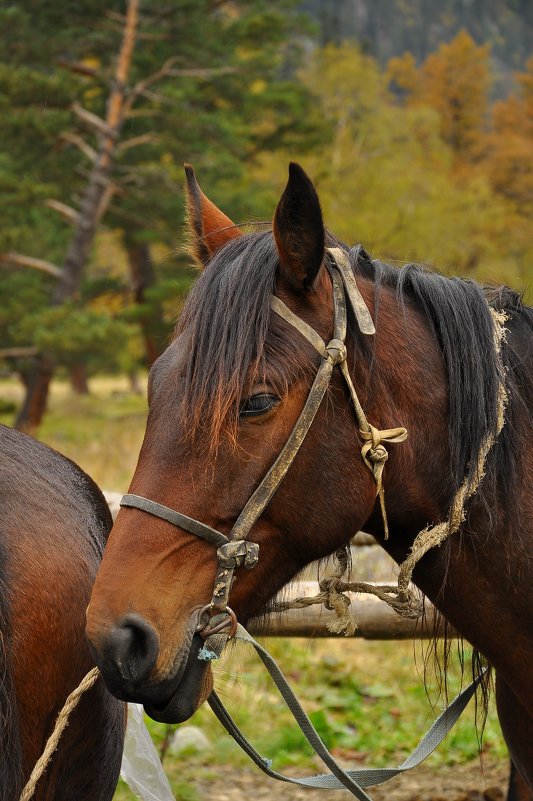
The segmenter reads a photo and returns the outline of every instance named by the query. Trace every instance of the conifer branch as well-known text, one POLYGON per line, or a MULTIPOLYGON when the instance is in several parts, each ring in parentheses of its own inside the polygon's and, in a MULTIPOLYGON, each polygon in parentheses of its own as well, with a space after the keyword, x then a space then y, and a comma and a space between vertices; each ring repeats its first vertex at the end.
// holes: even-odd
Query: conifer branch
POLYGON ((70 132, 62 132, 60 135, 60 139, 75 146, 93 162, 96 158, 97 154, 95 149, 84 140, 80 135, 70 132))
POLYGON ((101 133, 107 136, 115 136, 115 130, 106 123, 107 122, 95 114, 83 108, 79 103, 76 102, 71 105, 71 110, 84 122, 101 133))
POLYGON ((75 224, 78 219, 78 212, 70 206, 60 201, 51 198, 45 200, 45 206, 56 211, 71 224, 75 224))
POLYGON ((46 273, 56 278, 60 278, 63 271, 56 265, 41 259, 36 258, 15 252, 5 252, 0 254, 0 263, 7 265, 29 267, 46 273))
POLYGON ((161 138, 157 135, 152 133, 146 133, 129 139, 124 141, 117 145, 117 152, 122 152, 127 150, 141 145, 146 144, 156 143, 161 138))

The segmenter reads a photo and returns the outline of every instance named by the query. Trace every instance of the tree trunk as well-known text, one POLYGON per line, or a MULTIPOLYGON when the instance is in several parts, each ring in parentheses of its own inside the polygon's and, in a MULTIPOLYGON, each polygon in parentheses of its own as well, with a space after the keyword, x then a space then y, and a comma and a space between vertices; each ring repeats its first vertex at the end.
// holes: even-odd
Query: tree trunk
MULTIPOLYGON (((131 63, 138 22, 139 0, 129 0, 122 42, 118 58, 112 89, 109 96, 104 129, 82 201, 67 255, 51 299, 52 305, 59 305, 77 293, 98 225, 108 206, 114 190, 110 178, 113 158, 124 119, 124 108, 127 91, 127 80, 131 63)), ((53 362, 48 356, 35 360, 35 364, 29 379, 26 397, 16 421, 16 427, 22 430, 36 430, 45 412, 48 393, 53 371, 53 362)))
POLYGON ((149 368, 163 351, 166 346, 167 332, 160 303, 156 302, 146 303, 146 289, 155 283, 155 275, 148 245, 144 244, 125 243, 129 261, 131 282, 135 303, 140 305, 144 305, 146 310, 141 316, 139 322, 145 346, 145 358, 146 364, 149 368))
POLYGON ((49 388, 54 370, 53 361, 46 355, 40 355, 35 358, 33 367, 25 373, 23 378, 26 389, 26 393, 24 402, 18 413, 15 423, 15 428, 26 433, 34 434, 38 427, 46 410, 49 388))
POLYGON ((135 370, 128 371, 128 376, 130 387, 131 392, 136 395, 142 395, 143 391, 140 384, 138 374, 135 370))
POLYGON ((89 395, 89 387, 86 367, 82 362, 70 368, 69 375, 70 383, 73 391, 79 395, 89 395))
POLYGON ((118 59, 113 87, 108 100, 106 119, 106 132, 101 137, 99 148, 90 175, 61 275, 54 294, 54 302, 60 303, 71 297, 78 291, 83 273, 99 222, 105 213, 114 191, 110 178, 113 159, 124 119, 123 111, 127 90, 127 80, 132 58, 138 20, 138 10, 139 0, 129 0, 122 44, 118 59))

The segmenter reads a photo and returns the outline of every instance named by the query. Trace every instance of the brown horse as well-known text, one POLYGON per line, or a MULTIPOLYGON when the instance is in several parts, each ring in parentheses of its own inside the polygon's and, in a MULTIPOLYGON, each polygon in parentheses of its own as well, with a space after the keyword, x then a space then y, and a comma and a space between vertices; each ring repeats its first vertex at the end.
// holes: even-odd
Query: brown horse
MULTIPOLYGON (((334 366, 330 387, 287 474, 251 529, 249 540, 259 545, 259 563, 250 571, 238 566, 228 602, 243 622, 262 611, 271 597, 305 565, 346 545, 352 533, 364 524, 399 564, 407 557, 418 530, 447 518, 451 500, 464 481, 477 483, 477 457, 483 442, 497 430, 497 400, 503 366, 508 399, 504 427, 490 453, 481 485, 466 506, 466 517, 459 531, 423 557, 414 570, 414 581, 449 621, 494 667, 499 718, 513 761, 526 781, 533 782, 533 500, 532 496, 533 314, 510 289, 484 290, 473 282, 447 278, 412 265, 397 269, 372 260, 360 246, 349 250, 324 229, 317 192, 301 168, 291 164, 288 184, 276 210, 272 231, 244 234, 204 196, 188 169, 188 196, 195 255, 206 267, 189 296, 173 342, 150 372, 147 431, 129 493, 161 503, 226 535, 288 440, 322 360, 307 338, 271 309, 273 293, 327 342, 333 333, 332 263, 327 247, 341 248, 375 322, 376 336, 364 336, 350 314, 347 343, 349 372, 369 421, 379 430, 404 425, 410 434, 404 443, 391 445, 384 476, 390 536, 385 539, 374 479, 361 457, 358 428, 342 371, 334 366), (506 338, 499 358, 496 354, 491 307, 506 314, 506 338)), ((185 720, 210 693, 212 684, 210 668, 196 658, 203 641, 196 631, 200 608, 210 601, 216 569, 215 547, 193 536, 189 522, 180 527, 138 508, 123 508, 114 526, 94 588, 88 613, 88 637, 109 687, 118 697, 142 702, 151 717, 167 722, 185 720)))
MULTIPOLYGON (((85 611, 111 522, 105 501, 94 483, 76 465, 49 448, 18 432, 0 425, 0 678, 0 801, 17 801, 43 748, 67 696, 94 665, 84 637, 85 611)), ((111 697, 101 680, 81 698, 48 768, 37 784, 34 801, 111 801, 120 770, 125 718, 124 704, 111 697)))

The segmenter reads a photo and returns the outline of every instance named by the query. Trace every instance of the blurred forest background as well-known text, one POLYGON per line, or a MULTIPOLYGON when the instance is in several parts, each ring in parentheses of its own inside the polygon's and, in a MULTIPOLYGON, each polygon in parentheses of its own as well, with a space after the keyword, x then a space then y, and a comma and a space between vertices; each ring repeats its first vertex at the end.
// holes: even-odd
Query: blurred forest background
POLYGON ((0 395, 0 411, 20 428, 35 432, 44 415, 52 376, 67 376, 76 393, 88 393, 93 376, 121 373, 133 386, 169 341, 183 298, 195 275, 184 249, 183 161, 193 163, 204 191, 235 221, 270 220, 291 160, 300 161, 317 185, 328 227, 348 243, 360 242, 377 257, 396 262, 422 261, 444 272, 528 289, 533 273, 533 5, 527 0, 151 0, 25 1, 4 3, 0 9, 0 211, 0 371, 22 383, 21 403, 0 395))

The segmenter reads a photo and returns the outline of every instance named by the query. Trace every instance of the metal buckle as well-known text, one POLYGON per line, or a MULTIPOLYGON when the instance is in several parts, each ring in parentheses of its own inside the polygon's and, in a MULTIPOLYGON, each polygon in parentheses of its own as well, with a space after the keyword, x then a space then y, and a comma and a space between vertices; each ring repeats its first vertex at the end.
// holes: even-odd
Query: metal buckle
POLYGON ((200 610, 196 630, 201 635, 204 640, 213 634, 220 633, 229 627, 228 640, 236 636, 238 620, 234 612, 229 606, 226 606, 224 612, 217 612, 213 613, 215 610, 211 604, 207 604, 200 610), (210 622, 214 617, 218 617, 221 613, 227 615, 221 621, 211 626, 210 622))

